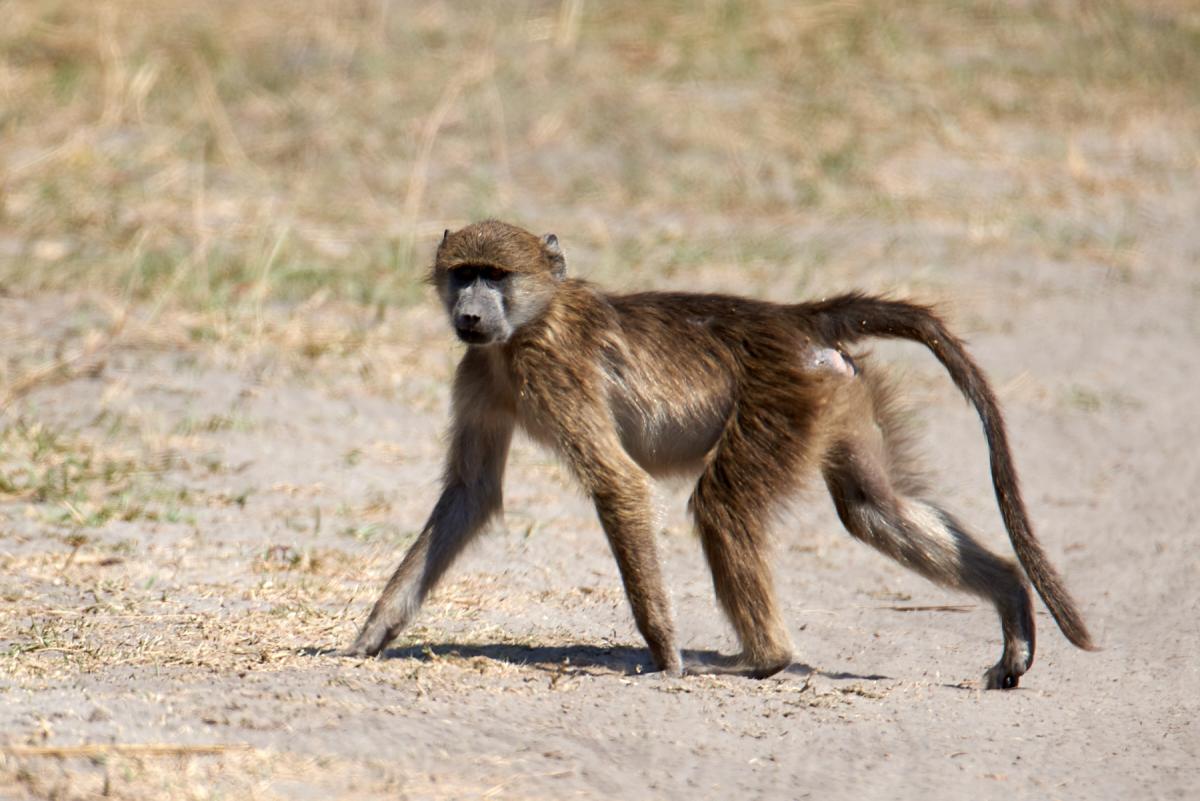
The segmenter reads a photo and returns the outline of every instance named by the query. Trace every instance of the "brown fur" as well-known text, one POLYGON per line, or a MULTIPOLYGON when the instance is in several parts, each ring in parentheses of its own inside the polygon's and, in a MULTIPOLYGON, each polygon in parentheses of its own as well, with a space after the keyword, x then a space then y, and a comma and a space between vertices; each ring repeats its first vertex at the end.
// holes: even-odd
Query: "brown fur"
POLYGON ((929 308, 855 294, 816 303, 784 305, 729 296, 674 293, 607 294, 582 281, 566 279, 558 241, 490 220, 445 235, 430 277, 454 317, 457 281, 482 266, 504 271, 504 278, 472 289, 472 304, 500 308, 513 325, 471 321, 470 342, 455 379, 452 434, 443 490, 429 521, 391 579, 350 652, 375 655, 404 627, 457 554, 501 507, 501 486, 508 445, 515 426, 558 453, 594 503, 620 570, 636 622, 659 668, 677 674, 683 668, 655 545, 649 486, 654 475, 699 474, 690 505, 719 599, 743 646, 740 655, 688 670, 767 676, 790 664, 790 643, 773 591, 767 531, 779 504, 818 471, 822 474, 844 524, 854 536, 939 584, 979 595, 997 606, 1004 636, 1004 655, 984 676, 988 687, 1013 687, 1033 661, 1035 620, 1023 566, 1067 637, 1081 648, 1093 647, 1081 618, 1034 537, 1024 509, 1000 413, 986 378, 929 308), (869 360, 845 357, 843 347, 866 336, 903 337, 929 346, 979 412, 988 439, 997 498, 1021 566, 986 551, 954 517, 933 503, 908 454, 907 439, 886 380, 869 360))

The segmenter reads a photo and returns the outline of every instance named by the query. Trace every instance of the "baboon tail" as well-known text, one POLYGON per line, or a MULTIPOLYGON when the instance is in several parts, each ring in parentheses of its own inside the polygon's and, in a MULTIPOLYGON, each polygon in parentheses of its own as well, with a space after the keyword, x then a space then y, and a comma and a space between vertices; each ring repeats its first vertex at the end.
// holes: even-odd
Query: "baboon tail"
POLYGON ((797 307, 803 317, 815 322, 816 332, 828 343, 851 343, 868 336, 914 340, 926 346, 947 370, 955 384, 979 413, 989 448, 992 480, 999 507, 1013 546, 1023 568, 1067 639, 1081 649, 1096 650, 1085 624, 1059 575, 1050 563, 1034 534, 1020 492, 1018 478, 1008 444, 1006 430, 995 396, 983 373, 967 352, 962 341, 951 333, 929 307, 906 302, 852 293, 797 307))

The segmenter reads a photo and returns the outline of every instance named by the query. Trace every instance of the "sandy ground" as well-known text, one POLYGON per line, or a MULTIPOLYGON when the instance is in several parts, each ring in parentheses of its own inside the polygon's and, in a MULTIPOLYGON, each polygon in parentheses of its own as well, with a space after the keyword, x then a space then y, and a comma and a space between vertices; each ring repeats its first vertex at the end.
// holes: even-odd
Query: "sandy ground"
MULTIPOLYGON (((1200 368, 1200 20, 1193 2, 1025 2, 499 3, 469 14, 458 4, 279 0, 166 3, 143 0, 0 0, 0 684, 0 799, 832 799, 1186 799, 1200 797, 1200 426, 1195 387, 1200 368), (939 303, 992 378, 1005 410, 1032 520, 1103 649, 1075 651, 1040 610, 1037 661, 1014 692, 980 692, 978 680, 1001 652, 996 616, 973 599, 934 588, 845 535, 818 486, 778 528, 773 563, 797 662, 768 680, 654 675, 593 511, 551 457, 519 441, 508 471, 505 520, 463 558, 408 632, 379 660, 339 658, 437 496, 449 376, 461 352, 417 278, 443 228, 488 214, 560 236, 571 273, 615 287, 734 291, 785 302, 859 288, 939 303)), ((1010 552, 993 499, 980 425, 931 357, 913 346, 879 345, 876 360, 902 373, 941 497, 996 549, 1010 552)), ((684 512, 687 487, 663 486, 661 547, 683 645, 692 658, 735 647, 684 512)))
MULTIPOLYGON (((1001 392, 1034 521, 1104 648, 1096 654, 1071 649, 1042 611, 1036 665, 1015 692, 980 692, 977 678, 999 653, 998 628, 989 608, 930 586, 845 536, 821 493, 802 499, 777 538, 778 587, 798 652, 794 667, 769 680, 654 676, 625 604, 611 558, 592 512, 552 460, 524 442, 512 457, 505 522, 468 554, 407 636, 379 660, 338 658, 330 650, 346 643, 435 497, 447 372, 458 354, 429 303, 376 322, 374 365, 392 378, 371 383, 349 356, 297 362, 268 349, 233 352, 129 334, 88 351, 88 335, 109 317, 86 296, 0 300, 1 346, 10 365, 80 354, 60 375, 10 407, 5 459, 25 447, 61 453, 61 480, 104 485, 110 518, 72 525, 103 506, 53 497, 54 476, 8 471, 10 501, 1 507, 0 732, 10 748, 0 759, 0 796, 15 798, 155 797, 818 798, 1189 798, 1200 776, 1199 547, 1194 376, 1200 370, 1198 240, 1167 224, 1147 246, 1154 269, 1134 273, 1023 258, 955 268, 938 279, 956 321, 1001 392), (188 753, 187 746, 228 748, 216 754, 188 753), (93 752, 54 751, 83 743, 93 752)), ((1007 548, 991 498, 979 428, 930 357, 899 346, 878 352, 906 373, 945 497, 997 547, 1007 548)), ((733 647, 682 509, 687 488, 665 487, 662 546, 685 648, 703 653, 733 647)), ((269 312, 267 325, 304 316, 348 329, 362 322, 286 308, 269 312)), ((1197 219, 1197 195, 1180 193, 1171 219, 1197 219)))

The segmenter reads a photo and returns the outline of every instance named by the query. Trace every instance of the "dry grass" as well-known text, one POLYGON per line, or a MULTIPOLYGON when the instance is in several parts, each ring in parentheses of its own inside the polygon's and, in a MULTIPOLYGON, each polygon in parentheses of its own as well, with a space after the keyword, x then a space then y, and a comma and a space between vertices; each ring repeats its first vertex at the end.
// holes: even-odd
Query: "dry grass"
MULTIPOLYGON (((435 314, 419 307, 422 267, 440 230, 491 214, 560 233, 574 273, 625 286, 702 286, 788 299, 858 284, 938 295, 960 263, 995 264, 994 254, 1084 263, 1133 281, 1155 270, 1138 237, 1156 202, 1200 171, 1200 13, 1192 2, 730 2, 590 3, 574 0, 464 7, 442 2, 0 0, 0 305, 0 575, 0 691, 38 691, 121 668, 229 678, 249 671, 308 671, 313 651, 344 644, 383 564, 409 539, 386 493, 341 491, 286 475, 244 480, 239 445, 298 436, 249 404, 258 390, 286 380, 333 396, 386 396, 416 415, 441 409, 453 353, 427 347, 442 329, 435 314), (209 370, 247 377, 234 401, 189 399, 209 370), (248 526, 265 539, 251 546, 208 543, 203 537, 248 526), (106 378, 101 398, 85 397, 96 378, 106 378)), ((358 797, 517 797, 519 769, 496 763, 490 785, 450 785, 374 763, 255 749, 211 756, 133 751, 84 756, 0 752, 0 781, 36 798, 277 798, 295 789, 358 797)), ((490 628, 477 613, 481 594, 500 612, 550 604, 621 604, 617 589, 554 598, 484 586, 495 577, 473 576, 445 588, 431 617, 460 627, 465 639, 524 646, 533 640, 490 628)), ((452 651, 398 664, 357 664, 350 682, 459 686, 472 681, 522 693, 520 665, 452 651)), ((421 459, 410 442, 365 439, 341 450, 343 465, 403 467, 421 459)), ((1063 404, 1093 411, 1110 402, 1081 386, 1063 404)), ((11 743, 45 746, 53 732, 3 731, 11 743)), ((539 521, 516 511, 509 524, 533 537, 539 521)), ((807 694, 798 706, 841 704, 844 699, 807 694)), ((541 461, 528 467, 552 484, 556 469, 541 461)))
POLYGON ((441 2, 403 9, 384 3, 217 2, 204 5, 115 0, 101 3, 7 2, 0 42, 0 131, 4 140, 0 277, 9 292, 82 285, 157 302, 255 318, 271 302, 311 300, 319 292, 360 304, 405 303, 420 295, 414 280, 435 231, 491 214, 561 229, 592 271, 619 270, 626 281, 651 282, 719 264, 778 275, 777 264, 820 262, 789 229, 844 219, 937 220, 1058 250, 1088 248, 1114 259, 1135 243, 1082 227, 1070 207, 1102 196, 1132 177, 1163 179, 1196 165, 1200 22, 1188 3, 999 4, 988 2, 893 4, 871 2, 521 5, 465 14, 441 2), (1009 182, 1016 212, 963 204, 967 172, 1009 182), (1094 150, 1095 131, 1113 132, 1120 152, 1094 150), (897 161, 916 154, 919 174, 897 161))

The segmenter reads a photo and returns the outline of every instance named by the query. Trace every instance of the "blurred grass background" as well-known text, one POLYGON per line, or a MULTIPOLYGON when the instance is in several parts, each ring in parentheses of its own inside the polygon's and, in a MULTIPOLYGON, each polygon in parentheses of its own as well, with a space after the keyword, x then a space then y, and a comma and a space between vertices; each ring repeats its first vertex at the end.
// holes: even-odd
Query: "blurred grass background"
POLYGON ((195 3, 130 0, 0 0, 0 291, 10 294, 80 289, 201 312, 329 300, 361 304, 407 304, 423 297, 418 278, 442 229, 491 215, 562 235, 573 271, 627 286, 671 285, 696 272, 718 275, 717 285, 793 296, 811 287, 811 270, 850 257, 868 269, 873 258, 928 259, 931 232, 970 259, 992 246, 1033 248, 1052 258, 1087 258, 1126 271, 1137 270, 1137 202, 1196 176, 1200 158, 1200 8, 1187 0, 1063 2, 606 2, 406 3, 383 0, 217 0, 195 3), (920 245, 905 257, 906 231, 920 245))

